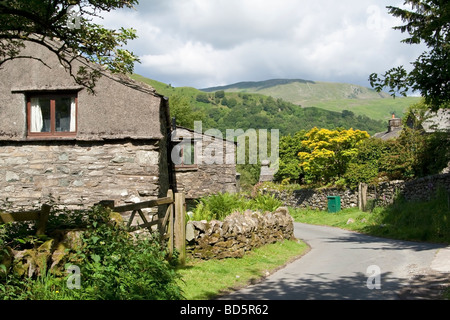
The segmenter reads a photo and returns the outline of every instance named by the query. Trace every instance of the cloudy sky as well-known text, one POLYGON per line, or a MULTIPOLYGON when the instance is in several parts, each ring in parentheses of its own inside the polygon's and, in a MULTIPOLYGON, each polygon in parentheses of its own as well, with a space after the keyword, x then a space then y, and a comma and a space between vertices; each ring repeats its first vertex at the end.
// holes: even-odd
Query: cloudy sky
POLYGON ((134 9, 124 9, 109 13, 101 23, 110 28, 131 27, 137 30, 139 38, 129 43, 128 48, 140 57, 141 64, 136 65, 136 73, 177 87, 188 86, 199 88, 229 84, 242 81, 256 81, 280 78, 296 78, 319 81, 344 82, 368 86, 368 77, 373 72, 381 73, 393 67, 403 65, 407 67, 426 49, 422 46, 411 46, 399 42, 407 36, 391 28, 402 23, 388 14, 386 6, 402 6, 403 0, 213 0, 140 0, 140 4, 134 9))

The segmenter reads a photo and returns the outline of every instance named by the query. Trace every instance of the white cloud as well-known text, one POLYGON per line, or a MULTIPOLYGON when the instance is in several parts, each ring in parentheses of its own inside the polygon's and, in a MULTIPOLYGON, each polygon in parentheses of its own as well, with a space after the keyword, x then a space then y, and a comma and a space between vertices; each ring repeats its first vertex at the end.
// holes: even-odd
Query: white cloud
POLYGON ((193 86, 199 88, 249 80, 264 80, 272 78, 301 78, 320 81, 343 81, 366 85, 369 74, 373 72, 383 72, 395 66, 408 64, 424 51, 424 47, 401 44, 400 40, 407 36, 391 28, 401 23, 387 13, 386 5, 400 6, 403 1, 374 0, 315 0, 281 0, 277 1, 259 0, 141 0, 141 4, 134 10, 122 10, 106 14, 103 23, 108 27, 132 27, 138 30, 139 39, 130 43, 129 48, 141 57, 142 63, 135 70, 142 75, 178 86, 193 86))

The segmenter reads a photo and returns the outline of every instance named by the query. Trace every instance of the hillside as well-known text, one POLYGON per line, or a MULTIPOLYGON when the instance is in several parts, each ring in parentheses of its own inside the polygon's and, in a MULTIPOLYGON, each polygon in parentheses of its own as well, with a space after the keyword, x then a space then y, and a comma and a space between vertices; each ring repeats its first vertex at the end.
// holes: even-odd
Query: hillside
POLYGON ((356 85, 343 83, 319 82, 300 79, 275 79, 271 80, 256 82, 241 82, 225 86, 200 89, 205 92, 216 92, 220 91, 229 92, 256 93, 281 99, 303 107, 316 107, 327 110, 341 112, 344 110, 349 110, 358 115, 366 115, 376 120, 381 120, 385 121, 391 117, 393 113, 401 117, 406 109, 410 105, 419 101, 419 98, 399 98, 393 99, 388 93, 380 93, 368 88, 356 85))
POLYGON ((389 98, 390 96, 385 93, 378 93, 375 91, 361 86, 343 83, 318 82, 300 79, 274 79, 258 82, 242 82, 226 86, 201 89, 201 91, 210 92, 220 91, 233 92, 240 92, 257 93, 283 99, 298 105, 309 106, 304 104, 313 101, 347 99, 372 99, 389 98))
MULTIPOLYGON (((367 131, 372 134, 386 130, 386 121, 372 119, 363 114, 357 114, 352 111, 346 110, 332 111, 321 108, 312 107, 304 108, 287 101, 258 93, 228 92, 221 90, 213 93, 209 93, 189 87, 183 87, 175 88, 170 85, 137 75, 132 75, 133 79, 150 84, 161 94, 170 98, 172 111, 178 108, 174 102, 187 104, 197 116, 197 120, 203 120, 203 129, 216 128, 223 132, 227 129, 280 129, 281 135, 293 134, 301 130, 309 130, 315 127, 334 129, 339 127, 359 129, 367 131)), ((185 110, 182 114, 186 115, 185 110)))

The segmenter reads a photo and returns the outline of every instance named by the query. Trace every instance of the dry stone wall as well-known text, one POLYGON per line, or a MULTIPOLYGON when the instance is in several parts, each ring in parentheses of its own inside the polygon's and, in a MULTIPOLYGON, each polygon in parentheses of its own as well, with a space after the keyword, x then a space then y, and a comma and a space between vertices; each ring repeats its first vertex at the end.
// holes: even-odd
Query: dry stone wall
MULTIPOLYGON (((375 201, 379 205, 388 205, 393 203, 397 196, 401 195, 408 201, 424 201, 428 200, 435 195, 438 189, 441 188, 450 194, 450 174, 440 174, 409 181, 393 181, 381 183, 377 186, 369 186, 367 193, 367 199, 375 201)), ((278 198, 283 201, 286 206, 305 209, 324 210, 328 210, 328 196, 341 196, 341 209, 351 208, 358 206, 358 190, 349 190, 335 189, 306 189, 296 190, 292 192, 284 191, 264 190, 265 193, 274 194, 278 198)))
POLYGON ((286 240, 294 240, 294 221, 287 208, 280 208, 272 213, 266 213, 254 212, 249 210, 243 213, 234 213, 221 221, 214 220, 210 222, 204 221, 189 221, 187 227, 187 238, 188 244, 187 249, 188 253, 197 258, 208 259, 240 258, 247 252, 264 245, 286 240))

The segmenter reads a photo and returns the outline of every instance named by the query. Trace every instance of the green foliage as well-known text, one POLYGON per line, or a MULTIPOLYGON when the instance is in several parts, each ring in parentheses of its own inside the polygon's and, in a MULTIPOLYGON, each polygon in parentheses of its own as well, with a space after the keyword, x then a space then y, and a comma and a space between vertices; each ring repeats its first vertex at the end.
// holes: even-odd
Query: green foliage
POLYGON ((276 99, 269 96, 253 93, 224 92, 224 98, 211 99, 208 94, 193 88, 182 87, 178 88, 170 87, 163 83, 137 75, 131 75, 135 79, 150 84, 160 93, 170 98, 175 95, 184 96, 189 102, 193 111, 200 111, 204 116, 195 120, 202 120, 204 130, 215 128, 225 133, 227 129, 241 129, 245 131, 249 129, 279 129, 282 135, 293 135, 301 130, 310 130, 316 127, 327 128, 331 130, 338 128, 352 128, 365 131, 374 134, 385 130, 386 122, 372 119, 362 114, 353 114, 348 113, 343 117, 342 110, 334 111, 324 110, 322 104, 320 108, 312 107, 304 108, 282 99, 276 99))
POLYGON ((390 236, 394 235, 397 238, 408 240, 425 241, 431 242, 450 243, 450 220, 449 193, 443 188, 438 188, 435 195, 429 201, 405 201, 402 197, 398 197, 394 204, 378 211, 378 221, 384 227, 380 228, 368 228, 369 231, 384 236, 390 236))
MULTIPOLYGON (((10 272, 5 279, 0 279, 0 299, 58 299, 91 300, 172 300, 183 298, 181 290, 178 284, 179 275, 174 268, 166 259, 166 252, 159 242, 151 237, 135 237, 129 234, 124 227, 110 220, 110 210, 99 207, 95 207, 88 210, 77 212, 83 214, 81 227, 85 229, 82 237, 83 245, 75 250, 68 256, 67 265, 78 265, 81 270, 81 290, 68 290, 67 285, 67 278, 61 277, 48 273, 42 275, 36 279, 23 279, 10 272)), ((14 229, 12 233, 2 232, 0 238, 0 252, 5 248, 5 244, 12 244, 11 235, 16 234, 14 229)), ((52 217, 59 221, 63 218, 58 215, 52 217)), ((53 226, 57 227, 56 222, 52 221, 53 226)), ((68 226, 61 226, 62 230, 68 226)))
POLYGON ((406 24, 393 28, 401 31, 402 33, 407 32, 410 36, 401 42, 409 44, 414 44, 425 43, 430 51, 425 52, 412 63, 414 67, 411 72, 407 72, 403 66, 393 68, 386 72, 381 78, 375 73, 370 76, 371 85, 378 91, 389 88, 392 95, 399 93, 404 96, 409 89, 420 92, 432 110, 436 110, 443 107, 448 107, 450 103, 450 93, 448 89, 448 83, 450 80, 450 34, 448 25, 450 8, 450 3, 446 1, 422 0, 408 0, 404 3, 411 5, 412 10, 390 6, 388 6, 389 12, 393 16, 401 19, 406 24))
POLYGON ((199 111, 194 111, 189 101, 186 97, 179 95, 173 95, 170 99, 170 106, 171 116, 176 118, 177 125, 187 128, 194 129, 194 122, 200 120, 204 118, 204 114, 199 111))
POLYGON ((302 145, 306 148, 307 152, 299 152, 300 165, 309 178, 316 182, 321 181, 328 182, 337 177, 340 178, 345 174, 349 162, 357 156, 357 147, 363 140, 370 138, 367 132, 356 130, 348 130, 338 129, 333 131, 325 129, 314 128, 306 134, 306 139, 302 141, 302 145))
POLYGON ((380 139, 374 138, 363 140, 357 147, 357 153, 354 159, 349 162, 348 167, 344 175, 345 180, 347 185, 352 188, 356 188, 360 183, 377 184, 382 160, 389 152, 389 143, 380 139))
POLYGON ((227 216, 234 212, 242 209, 242 206, 245 201, 243 196, 239 194, 222 193, 203 197, 197 201, 199 202, 193 212, 194 213, 193 218, 194 221, 207 220, 223 220, 227 216))
POLYGON ((298 155, 301 152, 307 151, 302 142, 307 139, 306 136, 306 131, 303 130, 298 132, 293 135, 288 135, 280 138, 280 164, 279 169, 275 177, 277 181, 288 179, 291 181, 296 181, 300 180, 300 175, 304 172, 300 166, 300 161, 298 155))
POLYGON ((221 193, 219 194, 212 195, 199 199, 193 213, 191 220, 195 221, 208 220, 206 221, 217 220, 224 220, 229 215, 235 212, 242 212, 246 210, 252 210, 266 212, 266 211, 273 212, 284 204, 273 196, 265 195, 259 195, 249 199, 240 194, 221 193))
MULTIPOLYGON (((8 61, 21 57, 20 53, 27 42, 37 43, 51 51, 57 55, 62 65, 71 75, 77 83, 84 86, 93 91, 97 80, 101 75, 101 71, 86 66, 76 67, 74 61, 80 60, 86 62, 98 63, 114 73, 131 73, 134 67, 134 63, 140 60, 131 52, 122 48, 128 41, 137 38, 135 29, 128 29, 110 30, 92 22, 94 17, 99 17, 99 13, 124 8, 131 8, 139 2, 135 0, 74 1, 60 0, 54 1, 30 0, 0 1, 0 38, 2 42, 0 49, 0 65, 8 61)), ((34 59, 39 59, 39 57, 27 57, 34 59)))
POLYGON ((208 95, 203 93, 199 93, 196 98, 196 101, 199 102, 205 103, 209 104, 210 102, 209 96, 208 95))
POLYGON ((378 236, 411 241, 422 241, 440 243, 450 243, 450 200, 448 192, 443 188, 438 188, 436 192, 429 200, 423 201, 406 201, 401 195, 397 197, 393 205, 382 207, 375 207, 372 212, 361 212, 356 208, 346 209, 337 214, 332 214, 317 210, 313 210, 291 209, 291 214, 297 222, 312 224, 333 226, 378 236), (354 220, 354 223, 346 224, 350 218, 354 220))
POLYGON ((378 168, 375 163, 371 162, 365 164, 350 162, 348 167, 343 177, 346 185, 352 188, 356 188, 360 183, 373 184, 375 180, 379 173, 378 168))
POLYGON ((422 130, 405 128, 402 132, 399 138, 386 141, 375 138, 368 139, 359 145, 357 155, 349 164, 348 168, 344 176, 349 186, 355 187, 361 182, 372 184, 376 184, 381 180, 385 179, 390 180, 406 180, 440 173, 448 164, 450 160, 450 142, 446 133, 441 133, 425 134, 422 130))

